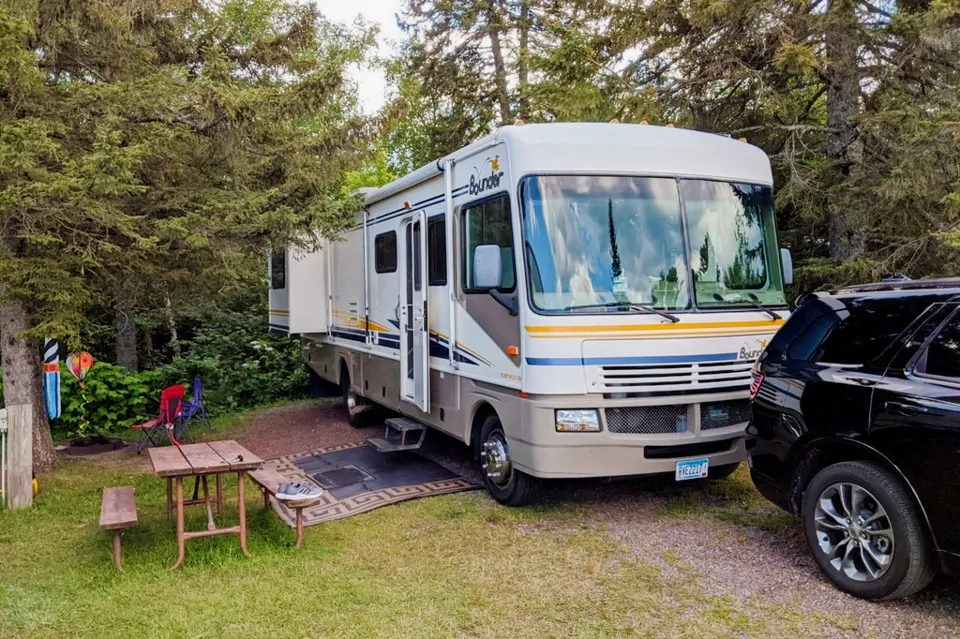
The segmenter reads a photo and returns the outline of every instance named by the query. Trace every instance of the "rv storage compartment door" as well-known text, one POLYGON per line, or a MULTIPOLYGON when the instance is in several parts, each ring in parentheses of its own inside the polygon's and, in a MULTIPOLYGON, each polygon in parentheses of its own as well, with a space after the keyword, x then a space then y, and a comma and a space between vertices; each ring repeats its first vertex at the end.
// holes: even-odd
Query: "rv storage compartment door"
POLYGON ((289 330, 291 334, 324 333, 328 330, 327 322, 328 316, 327 312, 328 300, 326 264, 326 256, 323 251, 309 252, 288 249, 286 263, 286 290, 288 298, 289 322, 289 330))

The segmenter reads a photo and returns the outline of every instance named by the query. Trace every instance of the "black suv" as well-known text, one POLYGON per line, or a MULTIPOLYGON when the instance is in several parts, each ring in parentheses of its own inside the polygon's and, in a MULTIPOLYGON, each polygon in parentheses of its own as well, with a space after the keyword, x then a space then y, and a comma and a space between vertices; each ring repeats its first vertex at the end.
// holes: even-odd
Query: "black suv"
POLYGON ((866 599, 892 599, 915 593, 927 585, 937 571, 960 573, 960 278, 888 282, 813 294, 800 298, 795 312, 770 342, 755 365, 751 390, 752 418, 746 433, 752 479, 762 495, 801 519, 809 548, 822 571, 839 589, 866 599))

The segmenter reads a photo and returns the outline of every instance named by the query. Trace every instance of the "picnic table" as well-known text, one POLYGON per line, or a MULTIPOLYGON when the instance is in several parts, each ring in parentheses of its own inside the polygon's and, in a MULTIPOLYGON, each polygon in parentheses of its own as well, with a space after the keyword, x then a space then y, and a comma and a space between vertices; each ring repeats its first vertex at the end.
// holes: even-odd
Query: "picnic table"
POLYGON ((184 560, 185 542, 190 539, 228 534, 239 534, 241 551, 248 556, 246 533, 245 478, 248 471, 257 469, 264 463, 262 459, 233 440, 150 448, 149 455, 155 474, 167 480, 167 507, 168 519, 172 508, 176 510, 178 557, 172 569, 178 569, 184 560), (216 502, 218 513, 222 512, 222 474, 235 472, 238 476, 238 499, 239 525, 217 529, 213 517, 213 499, 210 494, 207 479, 208 475, 216 475, 216 502), (205 503, 207 512, 207 531, 186 531, 184 523, 184 506, 205 503), (195 477, 194 497, 185 501, 183 486, 184 478, 195 477), (198 487, 202 483, 204 497, 198 498, 198 487), (172 488, 175 483, 175 500, 172 488))

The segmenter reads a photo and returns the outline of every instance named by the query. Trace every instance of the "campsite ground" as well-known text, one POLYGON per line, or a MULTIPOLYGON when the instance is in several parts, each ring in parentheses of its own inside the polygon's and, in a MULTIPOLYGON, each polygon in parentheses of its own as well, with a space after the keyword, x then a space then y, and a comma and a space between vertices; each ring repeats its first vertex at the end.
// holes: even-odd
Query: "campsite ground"
MULTIPOLYGON (((41 493, 31 511, 0 512, 0 637, 385 637, 783 637, 943 637, 960 635, 960 584, 942 579, 916 598, 882 605, 859 601, 836 591, 818 575, 803 546, 797 525, 757 495, 744 471, 722 482, 681 486, 663 480, 553 483, 543 506, 505 509, 478 491, 415 500, 307 529, 304 549, 293 550, 293 536, 274 514, 263 510, 257 491, 249 490, 251 559, 242 556, 233 537, 192 540, 183 569, 174 573, 167 569, 175 554, 175 537, 163 509, 163 484, 149 470, 146 458, 120 451, 95 458, 66 460, 61 469, 42 479, 41 493), (109 538, 96 526, 102 486, 134 484, 141 525, 124 538, 125 575, 118 573, 111 562, 109 538)), ((368 437, 375 429, 352 430, 341 418, 337 407, 317 402, 264 410, 221 422, 215 437, 233 437, 264 457, 299 452, 368 437)), ((425 454, 461 473, 474 472, 462 447, 431 433, 425 454)), ((227 484, 227 521, 235 487, 227 484)), ((203 520, 201 509, 192 509, 193 525, 203 520)))

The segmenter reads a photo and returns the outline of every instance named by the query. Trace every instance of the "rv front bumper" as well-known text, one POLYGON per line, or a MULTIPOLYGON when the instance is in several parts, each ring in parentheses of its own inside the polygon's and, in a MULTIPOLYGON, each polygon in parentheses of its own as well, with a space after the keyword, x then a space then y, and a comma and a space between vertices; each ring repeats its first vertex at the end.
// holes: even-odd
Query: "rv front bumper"
POLYGON ((622 477, 675 472, 677 460, 708 457, 710 466, 738 463, 746 459, 744 432, 749 416, 746 391, 730 393, 645 399, 597 400, 597 396, 529 398, 522 402, 519 419, 505 424, 512 461, 517 468, 532 475, 547 478, 622 477), (597 409, 602 429, 598 432, 558 432, 556 410, 584 410, 597 409))

